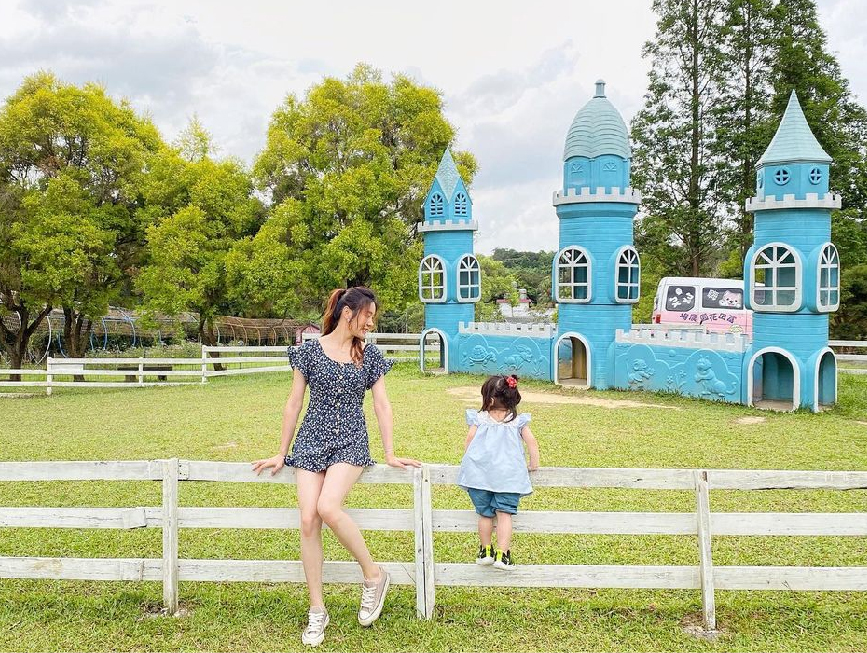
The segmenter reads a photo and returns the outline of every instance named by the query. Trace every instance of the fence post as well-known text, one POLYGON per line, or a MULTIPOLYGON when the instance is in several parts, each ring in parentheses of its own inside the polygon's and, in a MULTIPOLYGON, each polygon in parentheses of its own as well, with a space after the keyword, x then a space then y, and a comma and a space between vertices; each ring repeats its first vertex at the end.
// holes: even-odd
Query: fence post
POLYGON ((46 395, 51 397, 52 393, 52 383, 53 379, 52 370, 52 357, 47 357, 46 370, 47 371, 46 378, 46 395))
POLYGON ((138 376, 139 386, 144 386, 144 359, 140 356, 138 363, 138 376))
POLYGON ((696 470, 694 473, 697 503, 697 527, 699 554, 699 569, 701 586, 704 627, 706 631, 711 632, 716 630, 713 566, 711 552, 711 532, 708 481, 708 472, 704 470, 696 470))
POLYGON ((427 464, 414 471, 415 560, 416 596, 417 617, 430 620, 433 616, 435 603, 434 566, 434 560, 432 526, 432 501, 430 475, 430 469, 427 464))
POLYGON ((178 492, 179 462, 177 458, 162 461, 163 490, 162 519, 163 548, 162 565, 163 589, 163 598, 164 608, 169 615, 175 614, 178 610, 178 492))
POLYGON ((204 384, 207 382, 207 374, 208 346, 204 344, 202 345, 201 356, 202 360, 201 367, 201 383, 204 384))

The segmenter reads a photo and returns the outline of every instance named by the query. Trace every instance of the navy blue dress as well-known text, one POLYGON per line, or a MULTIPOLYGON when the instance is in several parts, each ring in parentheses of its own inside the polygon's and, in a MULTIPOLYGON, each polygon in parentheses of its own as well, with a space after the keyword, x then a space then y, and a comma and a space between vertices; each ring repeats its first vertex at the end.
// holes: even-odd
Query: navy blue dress
POLYGON ((362 365, 358 367, 353 363, 340 363, 327 356, 317 339, 287 349, 291 365, 302 373, 310 389, 310 399, 303 421, 295 439, 291 454, 285 457, 285 465, 316 472, 323 471, 335 463, 342 462, 357 466, 375 465, 375 461, 370 456, 368 436, 363 408, 364 394, 382 376, 390 370, 394 362, 385 358, 375 345, 367 344, 363 351, 362 365))

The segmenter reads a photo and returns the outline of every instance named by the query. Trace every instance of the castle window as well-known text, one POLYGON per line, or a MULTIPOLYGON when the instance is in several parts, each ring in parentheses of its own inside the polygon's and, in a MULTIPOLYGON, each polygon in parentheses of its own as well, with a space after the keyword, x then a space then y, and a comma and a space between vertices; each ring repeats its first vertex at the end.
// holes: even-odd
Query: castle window
POLYGON ((818 274, 818 290, 817 307, 820 312, 831 312, 839 309, 840 297, 840 261, 838 252, 834 244, 828 243, 822 249, 819 257, 818 274))
POLYGON ((813 167, 810 171, 808 177, 811 184, 817 185, 821 182, 822 178, 822 173, 821 169, 817 167, 813 167))
POLYGON ((468 202, 467 197, 464 193, 460 192, 455 196, 454 207, 455 215, 463 216, 467 215, 468 206, 468 202))
POLYGON ((615 301, 619 303, 634 303, 639 300, 640 292, 640 259, 637 251, 632 247, 624 247, 618 254, 615 273, 615 301))
POLYGON ((764 185, 764 175, 760 172, 758 173, 757 174, 757 187, 758 189, 762 189, 764 185))
POLYGON ((580 303, 589 301, 591 296, 591 263, 586 251, 579 247, 565 247, 558 255, 556 265, 556 290, 555 297, 558 302, 571 303, 580 303))
POLYGON ((766 311, 793 312, 800 308, 802 290, 800 280, 802 270, 801 261, 794 250, 781 243, 773 243, 763 247, 754 254, 751 263, 751 290, 753 310, 761 312, 766 311))
POLYGON ((432 195, 429 203, 431 216, 444 216, 444 199, 442 195, 438 193, 432 195))
POLYGON ((480 282, 480 266, 478 261, 474 255, 466 254, 460 260, 458 266, 458 302, 475 302, 479 300, 481 295, 480 282))
POLYGON ((790 178, 790 171, 786 168, 779 168, 774 174, 774 179, 777 185, 782 186, 787 184, 790 178))
POLYGON ((419 297, 421 301, 426 303, 446 301, 445 283, 446 281, 445 266, 443 260, 439 257, 435 255, 429 255, 422 260, 419 270, 419 297))

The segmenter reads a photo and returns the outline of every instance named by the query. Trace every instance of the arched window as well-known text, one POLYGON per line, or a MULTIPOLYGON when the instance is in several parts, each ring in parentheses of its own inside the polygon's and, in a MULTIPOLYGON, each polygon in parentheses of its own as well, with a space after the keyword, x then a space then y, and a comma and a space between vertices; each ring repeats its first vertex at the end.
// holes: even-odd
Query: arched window
POLYGON ((419 270, 419 297, 421 301, 426 303, 446 301, 446 279, 445 266, 443 260, 439 257, 435 255, 429 255, 422 260, 419 270))
POLYGON ((432 195, 429 203, 431 216, 444 216, 444 198, 440 193, 436 193, 432 195))
POLYGON ((840 298, 840 261, 838 252, 834 244, 828 243, 822 249, 818 261, 817 307, 820 312, 830 312, 835 311, 839 308, 840 298))
POLYGON ((637 251, 632 247, 625 247, 620 252, 617 258, 615 274, 615 300, 619 303, 634 303, 639 300, 640 292, 640 259, 637 251))
POLYGON ((479 300, 481 295, 480 280, 480 276, 481 272, 479 263, 475 256, 467 254, 460 259, 458 266, 458 302, 475 302, 479 300))
POLYGON ((454 205, 454 209, 455 215, 462 216, 466 216, 468 213, 468 201, 467 197, 464 193, 460 192, 455 196, 454 205))
POLYGON ((795 251, 782 243, 772 243, 761 248, 752 257, 751 291, 753 310, 761 312, 768 311, 794 312, 800 309, 802 288, 800 281, 802 268, 800 259, 795 251))
POLYGON ((555 297, 558 302, 571 303, 569 302, 580 303, 589 301, 591 297, 591 262, 586 250, 579 247, 571 246, 565 248, 559 253, 556 264, 556 290, 555 297))

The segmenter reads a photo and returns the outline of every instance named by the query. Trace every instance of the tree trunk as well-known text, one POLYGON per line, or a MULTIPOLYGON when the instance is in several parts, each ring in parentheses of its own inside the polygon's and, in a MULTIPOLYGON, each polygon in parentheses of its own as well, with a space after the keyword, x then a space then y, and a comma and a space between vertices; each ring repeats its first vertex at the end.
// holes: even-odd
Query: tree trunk
MULTIPOLYGON (((214 330, 212 320, 200 316, 199 323, 199 338, 203 345, 213 346, 217 344, 217 339, 214 330)), ((214 363, 214 371, 223 371, 226 369, 222 364, 214 363)), ((219 359, 219 353, 215 353, 211 356, 219 359)))
MULTIPOLYGON (((63 307, 64 319, 64 340, 66 344, 66 348, 70 358, 81 358, 85 357, 87 348, 87 342, 92 327, 92 323, 90 319, 79 313, 73 308, 63 307)), ((74 377, 74 382, 85 382, 85 376, 76 374, 74 377)))
MULTIPOLYGON (((21 369, 25 360, 30 338, 52 309, 51 305, 46 306, 37 314, 32 323, 28 324, 29 312, 24 304, 14 305, 9 306, 10 310, 18 315, 19 325, 17 330, 10 330, 0 318, 0 343, 10 360, 12 369, 21 369)), ((10 374, 9 381, 22 381, 20 374, 10 374)))

